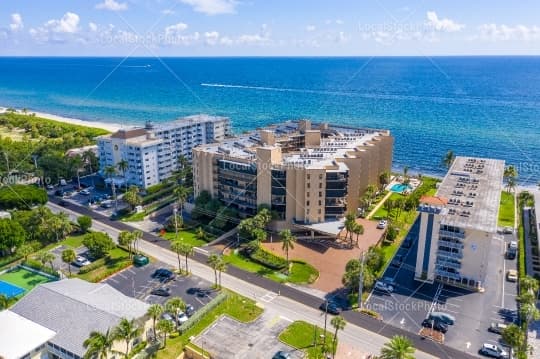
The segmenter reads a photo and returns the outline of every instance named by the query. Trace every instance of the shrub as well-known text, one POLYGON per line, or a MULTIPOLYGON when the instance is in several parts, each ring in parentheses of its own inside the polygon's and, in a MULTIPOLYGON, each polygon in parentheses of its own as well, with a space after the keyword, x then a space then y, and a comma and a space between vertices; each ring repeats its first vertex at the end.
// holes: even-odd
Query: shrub
POLYGON ((277 270, 283 269, 287 267, 287 263, 286 259, 278 256, 260 247, 255 250, 250 252, 249 256, 252 260, 270 268, 277 270))
POLYGON ((101 258, 107 255, 110 250, 114 248, 114 243, 110 237, 107 234, 99 232, 93 232, 85 235, 83 240, 83 244, 87 247, 91 255, 96 258, 101 258))
POLYGON ((101 267, 105 265, 105 258, 101 258, 81 268, 79 271, 80 274, 84 274, 92 271, 101 267))
POLYGON ((45 190, 38 188, 32 185, 12 185, 8 187, 6 186, 0 187, 0 209, 11 209, 15 208, 20 209, 29 209, 33 206, 47 203, 48 198, 45 190))
POLYGON ((60 277, 57 271, 50 270, 52 269, 47 266, 44 266, 43 264, 38 261, 31 259, 30 258, 22 264, 30 268, 52 275, 56 277, 60 277))
POLYGON ((358 311, 361 313, 370 316, 374 318, 378 319, 380 318, 380 314, 372 310, 363 308, 365 309, 362 309, 358 311))
POLYGON ((92 218, 88 216, 84 215, 77 218, 77 222, 80 228, 81 232, 83 232, 84 233, 88 231, 92 225, 92 218))

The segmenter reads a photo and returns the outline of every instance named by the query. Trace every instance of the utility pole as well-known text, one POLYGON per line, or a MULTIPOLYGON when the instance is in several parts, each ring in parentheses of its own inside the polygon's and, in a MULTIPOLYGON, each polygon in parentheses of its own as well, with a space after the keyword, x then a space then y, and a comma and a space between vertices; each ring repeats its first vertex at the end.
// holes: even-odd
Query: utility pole
POLYGON ((327 328, 327 324, 328 306, 328 299, 326 299, 325 304, 325 312, 324 327, 324 331, 323 335, 324 339, 323 345, 326 345, 326 340, 327 328))
POLYGON ((362 294, 363 290, 363 276, 364 266, 365 256, 365 252, 363 251, 360 258, 360 263, 359 282, 358 301, 358 307, 361 311, 363 308, 362 294))

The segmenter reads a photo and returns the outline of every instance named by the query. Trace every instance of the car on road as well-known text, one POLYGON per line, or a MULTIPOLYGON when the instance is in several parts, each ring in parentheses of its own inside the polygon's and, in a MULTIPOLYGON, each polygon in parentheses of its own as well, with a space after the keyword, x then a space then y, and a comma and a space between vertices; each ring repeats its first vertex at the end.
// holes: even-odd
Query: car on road
POLYGON ((404 259, 403 255, 396 255, 390 264, 393 267, 400 267, 402 264, 404 260, 404 259))
POLYGON ((64 191, 60 189, 56 190, 54 194, 55 194, 55 196, 63 197, 62 196, 64 195, 64 191))
POLYGON ((498 323, 491 323, 489 329, 488 327, 488 331, 497 334, 502 335, 502 332, 508 327, 506 324, 498 323))
POLYGON ((448 331, 448 325, 443 322, 438 320, 428 319, 424 319, 422 323, 422 326, 428 328, 432 328, 440 332, 445 333, 448 331))
POLYGON ((81 195, 90 195, 91 193, 88 189, 84 189, 79 192, 81 195))
POLYGON ((377 225, 377 229, 385 229, 387 225, 387 220, 380 220, 378 224, 377 225))
POLYGON ((112 208, 113 204, 113 202, 108 200, 107 201, 103 201, 100 205, 100 207, 105 208, 105 209, 112 208))
POLYGON ((505 227, 504 227, 502 231, 504 235, 505 234, 513 234, 514 232, 514 231, 513 227, 507 226, 505 227))
POLYGON ((486 356, 494 358, 508 358, 508 353, 497 345, 489 343, 484 343, 479 351, 480 354, 486 356))
POLYGON ((179 324, 181 324, 185 323, 189 319, 185 312, 179 312, 177 318, 179 324))
POLYGON ((174 279, 174 274, 171 270, 164 268, 159 268, 150 276, 153 278, 158 279, 161 281, 166 282, 174 279))
POLYGON ((440 321, 446 324, 453 325, 455 322, 455 317, 447 313, 441 312, 431 312, 429 315, 428 319, 431 319, 440 321))
POLYGON ((506 274, 506 277, 507 281, 512 282, 517 282, 518 278, 518 274, 517 270, 508 270, 506 274))
POLYGON ((91 264, 91 262, 85 257, 81 255, 77 255, 75 261, 72 262, 73 265, 77 267, 82 267, 91 264))
POLYGON ((59 203, 59 205, 65 207, 69 206, 69 202, 64 200, 61 200, 59 203))
POLYGON ((337 304, 331 301, 324 301, 319 307, 323 312, 327 312, 334 315, 338 315, 341 313, 341 309, 337 306, 337 304))
POLYGON ((153 289, 151 292, 152 295, 167 297, 171 295, 170 292, 170 288, 166 287, 158 287, 160 288, 153 289))
POLYGON ((394 291, 394 287, 393 286, 388 284, 381 281, 376 281, 375 286, 374 284, 374 289, 385 292, 390 293, 391 293, 394 291))
POLYGON ((289 353, 284 351, 279 351, 271 358, 274 359, 290 359, 291 357, 289 353))

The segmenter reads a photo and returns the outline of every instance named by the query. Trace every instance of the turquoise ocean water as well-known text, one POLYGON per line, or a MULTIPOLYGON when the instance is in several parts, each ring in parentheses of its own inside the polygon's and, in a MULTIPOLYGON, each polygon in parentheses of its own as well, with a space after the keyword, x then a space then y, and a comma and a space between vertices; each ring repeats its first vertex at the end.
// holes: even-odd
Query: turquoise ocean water
POLYGON ((0 58, 0 106, 11 106, 82 119, 129 124, 142 124, 147 120, 158 122, 196 113, 205 113, 230 116, 236 132, 287 119, 309 118, 318 121, 379 128, 389 128, 396 138, 394 158, 396 170, 407 165, 415 172, 442 175, 444 171, 440 164, 441 157, 450 148, 458 154, 500 158, 518 167, 521 183, 532 184, 540 181, 540 57, 410 57, 362 58, 131 58, 124 61, 120 58, 0 58))

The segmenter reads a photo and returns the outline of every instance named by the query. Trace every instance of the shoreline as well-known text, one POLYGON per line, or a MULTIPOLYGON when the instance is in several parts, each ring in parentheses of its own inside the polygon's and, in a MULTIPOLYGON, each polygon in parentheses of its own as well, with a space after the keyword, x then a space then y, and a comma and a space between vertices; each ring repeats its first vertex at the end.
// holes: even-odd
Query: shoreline
MULTIPOLYGON (((119 129, 135 127, 136 126, 125 126, 115 123, 111 123, 96 121, 84 120, 61 116, 37 111, 29 110, 27 114, 23 113, 21 109, 15 109, 17 114, 22 115, 26 115, 35 114, 36 117, 38 117, 50 120, 69 124, 82 126, 102 129, 111 132, 115 132, 119 130, 119 129)), ((5 113, 8 108, 0 106, 0 113, 5 113)))

